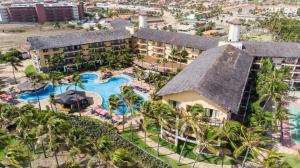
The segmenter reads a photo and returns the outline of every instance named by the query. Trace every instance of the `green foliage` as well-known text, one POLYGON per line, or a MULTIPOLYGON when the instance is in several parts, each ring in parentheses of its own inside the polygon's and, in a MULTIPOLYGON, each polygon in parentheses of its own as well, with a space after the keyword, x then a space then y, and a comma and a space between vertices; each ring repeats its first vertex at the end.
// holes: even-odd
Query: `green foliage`
POLYGON ((130 153, 128 153, 125 149, 121 148, 120 148, 116 150, 115 151, 112 155, 112 160, 114 164, 120 168, 130 168, 137 167, 136 164, 136 163, 132 158, 131 156, 130 158, 130 153))
POLYGON ((300 33, 299 35, 300 29, 300 21, 295 19, 291 19, 286 17, 279 14, 275 14, 270 17, 264 20, 260 21, 260 23, 261 27, 266 28, 272 33, 275 40, 279 41, 283 41, 300 42, 300 33))
MULTIPOLYGON (((52 149, 55 155, 62 149, 79 149, 80 153, 89 154, 93 156, 99 155, 101 159, 109 160, 111 155, 111 151, 114 151, 119 148, 123 148, 134 158, 138 158, 138 161, 147 167, 156 167, 161 168, 169 166, 160 160, 144 151, 132 143, 121 136, 111 127, 103 124, 98 120, 85 117, 72 116, 61 113, 56 113, 51 111, 43 110, 40 111, 29 105, 19 108, 6 104, 0 104, 0 121, 3 126, 8 126, 14 124, 18 125, 17 129, 21 131, 9 132, 12 134, 17 134, 20 138, 23 145, 31 147, 30 142, 26 132, 31 132, 36 134, 29 134, 32 135, 36 135, 36 138, 33 138, 35 145, 40 146, 41 141, 44 142, 44 146, 48 149, 52 149)), ((23 156, 24 151, 20 151, 18 155, 12 155, 17 149, 11 146, 11 149, 7 149, 5 153, 10 155, 12 163, 16 164, 20 162, 27 162, 31 158, 23 156)), ((76 153, 77 150, 70 153, 70 156, 76 153)), ((69 161, 67 165, 73 165, 69 161)), ((23 150, 23 148, 19 148, 18 150, 23 150)), ((6 137, 0 136, 4 139, 6 137)), ((68 160, 72 162, 72 159, 68 160)))
POLYGON ((29 65, 25 68, 25 72, 26 76, 29 76, 37 72, 36 71, 36 70, 33 65, 29 65))
POLYGON ((211 30, 215 27, 215 23, 211 22, 208 22, 207 24, 200 26, 199 25, 196 29, 196 35, 202 35, 202 33, 206 31, 211 30))

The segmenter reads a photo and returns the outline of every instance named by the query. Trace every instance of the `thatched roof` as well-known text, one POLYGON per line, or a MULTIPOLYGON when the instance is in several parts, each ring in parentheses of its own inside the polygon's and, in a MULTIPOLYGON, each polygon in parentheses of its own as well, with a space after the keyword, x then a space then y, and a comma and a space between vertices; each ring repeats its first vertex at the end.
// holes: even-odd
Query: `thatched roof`
POLYGON ((21 83, 17 86, 20 91, 23 92, 30 91, 34 91, 39 90, 45 87, 47 84, 43 83, 37 83, 36 86, 32 86, 34 85, 30 82, 28 81, 21 83))
POLYGON ((143 28, 140 28, 134 35, 134 37, 142 39, 157 41, 172 44, 186 47, 191 48, 196 48, 202 50, 207 50, 214 47, 218 46, 218 40, 214 38, 210 37, 192 35, 181 33, 171 32, 159 30, 143 28))
POLYGON ((282 58, 287 57, 300 57, 300 43, 284 42, 243 42, 243 47, 245 51, 249 54, 253 56, 262 57, 278 57, 282 58))
POLYGON ((190 64, 181 72, 177 75, 158 92, 158 95, 161 96, 188 91, 193 91, 207 98, 226 110, 234 113, 238 112, 243 93, 251 66, 252 65, 253 57, 249 55, 245 52, 230 45, 222 46, 210 49, 204 52, 195 60, 190 64))
POLYGON ((135 26, 129 21, 121 18, 117 18, 113 20, 110 22, 110 23, 114 30, 115 29, 125 29, 126 27, 130 27, 135 26))
POLYGON ((28 36, 27 41, 30 45, 30 49, 40 49, 57 48, 75 45, 85 44, 98 42, 102 42, 116 40, 131 38, 131 36, 129 32, 125 30, 118 29, 116 30, 101 30, 85 32, 77 32, 67 33, 62 35, 46 36, 41 36, 29 37, 28 36))
POLYGON ((84 91, 77 91, 72 90, 68 91, 64 93, 60 94, 55 97, 57 97, 56 100, 58 103, 63 104, 69 105, 77 103, 77 101, 87 100, 85 99, 87 99, 86 95, 84 91))

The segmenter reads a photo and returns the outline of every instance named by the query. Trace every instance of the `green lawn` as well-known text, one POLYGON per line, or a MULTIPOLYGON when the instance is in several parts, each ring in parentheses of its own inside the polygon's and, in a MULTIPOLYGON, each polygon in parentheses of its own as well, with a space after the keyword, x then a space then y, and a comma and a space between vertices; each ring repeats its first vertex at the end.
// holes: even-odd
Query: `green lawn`
POLYGON ((284 156, 285 163, 286 162, 293 168, 299 168, 300 159, 299 158, 297 155, 287 154, 284 156))
MULTIPOLYGON (((153 155, 153 156, 157 156, 157 151, 152 148, 148 146, 145 145, 144 141, 139 138, 136 132, 135 134, 135 131, 133 135, 134 143, 145 151, 153 155)), ((161 155, 158 157, 166 163, 175 168, 189 168, 192 166, 188 165, 177 165, 177 160, 173 160, 173 159, 169 157, 164 155, 161 155)), ((130 132, 126 132, 122 134, 123 137, 129 140, 131 140, 131 134, 130 132)))
MULTIPOLYGON (((212 164, 222 164, 222 159, 224 165, 230 165, 235 164, 234 161, 229 159, 230 158, 225 157, 224 159, 224 161, 222 157, 213 156, 211 155, 203 154, 198 156, 199 161, 212 164)), ((176 153, 180 154, 182 148, 184 144, 182 141, 179 141, 179 143, 177 147, 176 147, 172 144, 160 139, 160 145, 171 150, 176 153)), ((186 143, 185 150, 184 148, 183 153, 184 157, 196 160, 197 156, 193 151, 195 144, 190 143, 186 143)), ((157 131, 156 127, 152 126, 147 130, 151 133, 156 135, 157 131)), ((149 136, 147 137, 153 140, 153 141, 158 142, 158 137, 156 136, 149 136)))

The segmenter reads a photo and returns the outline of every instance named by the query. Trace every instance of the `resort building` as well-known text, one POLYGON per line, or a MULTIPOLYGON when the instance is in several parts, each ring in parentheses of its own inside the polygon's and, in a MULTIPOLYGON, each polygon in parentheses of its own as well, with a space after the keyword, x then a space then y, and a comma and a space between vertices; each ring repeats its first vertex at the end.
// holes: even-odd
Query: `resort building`
POLYGON ((30 53, 32 60, 33 64, 38 71, 45 71, 50 69, 56 66, 63 66, 64 70, 76 63, 76 57, 79 57, 83 59, 83 61, 88 61, 91 55, 95 50, 102 52, 110 50, 113 52, 122 49, 130 47, 130 43, 131 35, 128 31, 124 30, 101 30, 97 31, 76 33, 70 33, 62 35, 51 36, 45 37, 31 37, 26 40, 30 43, 29 55, 30 53), (62 57, 62 64, 53 64, 50 60, 56 57, 62 57))
POLYGON ((136 43, 136 47, 137 53, 146 57, 150 56, 158 58, 166 58, 170 60, 180 59, 172 55, 172 50, 175 49, 178 51, 182 51, 183 50, 187 51, 188 55, 182 62, 188 64, 194 60, 200 54, 204 51, 214 47, 218 45, 218 40, 214 38, 201 36, 197 36, 180 33, 170 32, 164 31, 145 28, 140 28, 134 35, 136 43))
POLYGON ((245 87, 247 83, 249 73, 251 69, 253 58, 245 52, 231 45, 224 45, 219 47, 213 48, 203 52, 200 56, 177 75, 158 92, 158 95, 162 97, 163 102, 167 103, 175 108, 188 110, 191 107, 196 104, 201 104, 207 111, 207 117, 212 117, 216 122, 220 122, 231 117, 231 114, 238 114, 245 87))
POLYGON ((70 33, 62 35, 43 37, 32 37, 27 39, 30 46, 29 52, 32 58, 33 63, 37 70, 45 71, 58 65, 51 65, 46 61, 50 58, 61 56, 64 61, 63 67, 65 71, 70 66, 74 65, 75 59, 79 56, 88 61, 94 50, 106 51, 110 50, 115 51, 128 47, 135 55, 144 55, 144 61, 142 62, 135 60, 135 64, 141 67, 152 70, 163 72, 176 70, 177 66, 173 66, 173 62, 178 62, 180 58, 171 53, 174 49, 178 51, 186 51, 187 55, 184 61, 180 60, 183 68, 186 67, 183 71, 176 76, 163 88, 157 94, 162 97, 164 102, 168 103, 177 108, 182 108, 186 109, 195 104, 201 104, 209 110, 207 115, 219 121, 231 118, 245 118, 251 91, 253 79, 257 70, 260 68, 260 60, 263 58, 270 58, 277 67, 288 66, 292 68, 291 75, 292 79, 288 82, 292 88, 300 88, 300 43, 257 42, 243 42, 239 41, 240 33, 240 22, 237 20, 230 22, 230 33, 227 41, 223 41, 210 37, 195 36, 186 34, 149 29, 144 26, 138 29, 134 28, 132 24, 122 19, 119 19, 111 22, 113 29, 78 33, 70 33), (172 67, 159 68, 157 60, 163 58, 172 63, 172 67))

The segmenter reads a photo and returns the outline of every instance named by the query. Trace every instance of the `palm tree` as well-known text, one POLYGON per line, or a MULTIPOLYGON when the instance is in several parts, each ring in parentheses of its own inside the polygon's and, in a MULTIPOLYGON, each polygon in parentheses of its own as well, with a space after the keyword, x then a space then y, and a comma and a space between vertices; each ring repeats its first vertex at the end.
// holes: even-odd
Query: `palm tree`
POLYGON ((166 63, 168 63, 168 59, 167 58, 163 58, 162 61, 164 68, 164 73, 165 71, 166 63))
POLYGON ((9 143, 12 137, 11 135, 6 128, 0 128, 0 149, 2 149, 6 146, 10 144, 9 143))
POLYGON ((260 157, 257 162, 259 162, 257 163, 263 166, 263 168, 265 168, 280 167, 284 167, 283 164, 284 164, 283 159, 284 155, 283 154, 278 152, 274 147, 273 149, 269 150, 263 150, 265 154, 260 157))
POLYGON ((179 53, 177 49, 176 48, 172 48, 170 56, 171 56, 172 64, 172 68, 173 70, 173 65, 174 61, 173 61, 175 57, 176 59, 179 53))
POLYGON ((157 71, 159 71, 159 66, 161 63, 161 59, 159 57, 156 61, 157 67, 157 71))
MULTIPOLYGON (((106 165, 107 165, 109 160, 111 160, 110 154, 113 146, 112 140, 111 142, 108 137, 104 136, 103 137, 99 137, 96 141, 95 143, 93 140, 92 147, 95 151, 97 153, 98 159, 99 160, 103 159, 104 160, 106 165)), ((99 163, 99 167, 101 166, 99 163)))
POLYGON ((266 59, 262 60, 262 67, 260 71, 258 72, 257 77, 258 77, 257 81, 257 85, 256 89, 259 96, 259 101, 261 102, 265 102, 264 107, 270 100, 275 103, 276 108, 277 107, 277 103, 281 101, 284 97, 284 95, 288 92, 289 88, 289 85, 283 80, 288 80, 290 77, 289 73, 290 69, 286 68, 276 69, 272 64, 271 60, 269 59, 266 59))
POLYGON ((112 158, 113 164, 117 166, 118 167, 136 167, 137 163, 138 162, 134 161, 130 155, 130 153, 125 150, 126 149, 121 148, 117 149, 112 155, 112 158))
POLYGON ((234 157, 237 158, 246 151, 242 164, 242 168, 244 167, 246 160, 247 159, 249 154, 252 155, 253 158, 257 158, 257 156, 261 151, 261 147, 270 144, 272 141, 270 139, 263 135, 261 129, 259 128, 246 128, 243 126, 242 125, 240 132, 239 140, 243 143, 239 145, 234 145, 234 157))
POLYGON ((17 84, 17 80, 15 75, 15 71, 18 71, 18 68, 21 67, 22 67, 20 56, 20 52, 14 49, 11 50, 5 53, 3 58, 5 62, 9 63, 11 65, 12 69, 13 76, 16 84, 17 84))
POLYGON ((220 148, 222 142, 221 142, 220 138, 222 133, 220 128, 207 126, 208 125, 203 125, 205 126, 201 126, 203 131, 196 133, 196 138, 199 143, 195 148, 195 149, 199 149, 198 154, 196 160, 193 165, 193 168, 194 168, 196 164, 198 161, 200 155, 204 150, 208 150, 210 152, 214 154, 218 154, 219 152, 218 148, 220 148))
POLYGON ((37 85, 43 81, 45 81, 47 77, 44 75, 37 73, 33 73, 35 74, 30 75, 30 80, 32 85, 35 90, 35 92, 34 92, 37 98, 39 104, 39 108, 41 111, 41 105, 39 95, 36 89, 37 85))
POLYGON ((112 120, 112 115, 116 109, 117 110, 120 106, 120 99, 119 97, 115 95, 111 95, 110 97, 109 95, 109 112, 111 116, 111 122, 112 120))
POLYGON ((54 151, 54 155, 57 165, 58 166, 59 166, 58 157, 57 159, 57 154, 59 151, 61 147, 65 146, 66 143, 65 142, 68 136, 69 131, 71 127, 72 127, 70 123, 66 122, 66 120, 57 118, 55 117, 51 117, 48 121, 46 125, 47 125, 49 140, 49 146, 52 151, 54 151))
POLYGON ((181 67, 182 62, 186 60, 188 55, 188 52, 185 50, 181 50, 183 51, 179 52, 178 57, 179 57, 180 69, 181 67))
MULTIPOLYGON (((83 81, 81 79, 79 73, 74 73, 71 79, 72 84, 74 85, 75 89, 74 88, 75 92, 76 92, 78 88, 84 89, 83 81)), ((80 117, 81 115, 81 114, 79 102, 77 95, 76 93, 77 108, 79 112, 80 117)), ((68 90, 70 89, 72 85, 70 85, 67 87, 67 91, 68 90)))
POLYGON ((147 130, 147 127, 152 124, 156 122, 153 120, 152 111, 153 110, 152 103, 148 101, 146 101, 145 103, 144 101, 142 108, 141 107, 140 113, 141 113, 143 117, 141 122, 142 124, 142 128, 144 132, 144 141, 146 147, 147 130))
POLYGON ((275 120, 276 118, 278 122, 279 120, 280 126, 280 133, 281 131, 280 137, 281 143, 283 140, 283 121, 287 119, 288 110, 281 106, 280 106, 276 109, 275 116, 275 120))
POLYGON ((203 106, 199 104, 195 104, 195 105, 191 107, 192 108, 188 110, 190 111, 180 110, 179 115, 179 119, 178 128, 180 128, 180 131, 179 131, 183 136, 186 131, 187 135, 186 134, 185 139, 183 147, 181 149, 180 156, 178 162, 180 165, 181 158, 185 147, 190 129, 192 130, 192 134, 197 134, 201 130, 201 126, 199 123, 206 110, 205 110, 203 106))
POLYGON ((138 54, 137 56, 137 60, 142 62, 142 66, 143 68, 144 59, 144 55, 142 55, 138 54))
POLYGON ((49 100, 50 106, 52 111, 54 112, 54 110, 53 105, 55 107, 55 111, 57 112, 56 101, 55 96, 53 93, 49 95, 49 100))
MULTIPOLYGON (((49 72, 49 79, 53 87, 53 92, 54 92, 57 85, 60 84, 61 84, 61 80, 63 79, 63 74, 61 72, 57 71, 53 71, 49 72)), ((62 94, 62 92, 61 85, 60 86, 60 90, 62 94)))
POLYGON ((11 144, 6 147, 4 152, 5 156, 5 159, 7 163, 11 166, 16 167, 28 167, 28 161, 31 168, 31 163, 30 161, 32 157, 30 151, 23 146, 24 145, 18 144, 11 144))
POLYGON ((128 111, 129 109, 130 115, 131 121, 130 121, 131 139, 132 141, 133 139, 133 127, 132 123, 135 112, 140 106, 141 108, 142 102, 142 98, 137 95, 133 90, 133 89, 127 86, 124 86, 122 89, 121 95, 122 99, 127 106, 128 111))

